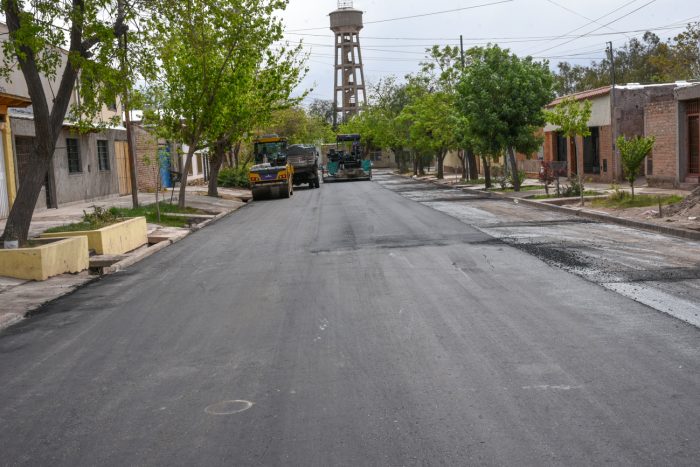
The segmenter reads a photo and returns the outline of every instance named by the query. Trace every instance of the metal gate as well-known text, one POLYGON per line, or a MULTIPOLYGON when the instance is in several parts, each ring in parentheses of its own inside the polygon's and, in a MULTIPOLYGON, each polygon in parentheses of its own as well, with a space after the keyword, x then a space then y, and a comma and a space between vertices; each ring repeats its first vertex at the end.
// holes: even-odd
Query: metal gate
POLYGON ((0 141, 0 218, 6 218, 9 214, 10 207, 9 206, 9 199, 8 195, 6 174, 5 165, 5 161, 4 148, 0 141))

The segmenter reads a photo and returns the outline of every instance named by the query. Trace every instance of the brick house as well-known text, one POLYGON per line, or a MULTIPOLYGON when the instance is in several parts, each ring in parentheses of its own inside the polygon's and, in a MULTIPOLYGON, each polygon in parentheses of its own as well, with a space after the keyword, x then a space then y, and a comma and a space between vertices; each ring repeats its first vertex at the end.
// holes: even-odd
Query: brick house
POLYGON ((646 104, 644 110, 645 117, 644 126, 644 135, 653 135, 656 139, 655 144, 646 166, 647 180, 650 185, 692 188, 700 184, 700 84, 679 83, 672 93, 657 97, 646 104))
MULTIPOLYGON (((161 188, 168 188, 173 186, 170 171, 179 172, 184 164, 188 146, 156 137, 143 122, 143 116, 141 111, 135 110, 130 113, 136 161, 137 181, 139 191, 152 192, 156 189, 158 181, 161 188)), ((200 179, 207 179, 209 168, 209 162, 206 150, 195 152, 188 175, 188 182, 200 179)))
POLYGON ((689 170, 697 170, 697 164, 686 169, 681 160, 696 160, 688 150, 688 137, 697 139, 697 132, 688 132, 687 127, 698 119, 693 120, 693 99, 698 100, 690 90, 698 87, 684 82, 644 85, 630 83, 626 85, 607 86, 558 98, 547 105, 552 108, 566 97, 591 101, 591 116, 587 124, 591 134, 585 138, 577 137, 578 158, 574 159, 572 146, 573 142, 562 135, 556 126, 548 124, 544 129, 543 160, 560 162, 565 169, 568 176, 576 175, 581 169, 586 179, 598 182, 621 181, 623 176, 621 161, 614 142, 618 136, 654 135, 657 140, 654 150, 645 162, 641 175, 647 176, 650 184, 668 184, 676 186, 698 179, 689 170), (684 127, 680 122, 684 117, 687 108, 691 110, 689 124, 684 127))

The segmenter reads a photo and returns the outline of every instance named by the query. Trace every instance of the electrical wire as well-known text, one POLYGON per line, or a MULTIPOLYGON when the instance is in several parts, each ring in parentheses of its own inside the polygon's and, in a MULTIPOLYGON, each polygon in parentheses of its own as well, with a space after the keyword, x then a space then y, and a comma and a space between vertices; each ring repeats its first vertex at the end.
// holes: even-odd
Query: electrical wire
POLYGON ((639 7, 611 21, 587 33, 581 35, 575 38, 570 39, 562 43, 558 44, 536 52, 537 54, 545 52, 569 43, 584 37, 588 36, 592 33, 601 29, 606 26, 622 19, 642 9, 651 4, 656 2, 658 0, 650 0, 650 1, 639 7))
MULTIPOLYGON (((364 24, 373 24, 389 22, 424 17, 437 15, 479 8, 512 2, 515 0, 500 0, 494 2, 486 3, 464 7, 447 10, 437 11, 407 16, 390 18, 371 21, 365 21, 364 24)), ((314 28, 310 28, 290 30, 290 32, 298 32, 318 30, 323 30, 328 28, 326 27, 316 27, 314 28)))

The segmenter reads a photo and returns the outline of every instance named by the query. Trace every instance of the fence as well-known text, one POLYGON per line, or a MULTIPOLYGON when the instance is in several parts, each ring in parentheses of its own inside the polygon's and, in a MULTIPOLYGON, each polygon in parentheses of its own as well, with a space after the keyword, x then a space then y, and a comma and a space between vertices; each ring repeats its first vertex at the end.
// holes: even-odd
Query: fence
MULTIPOLYGON (((544 161, 540 160, 534 159, 532 160, 523 160, 517 161, 518 169, 523 171, 529 175, 538 175, 544 161)), ((563 177, 567 176, 567 161, 550 161, 549 164, 555 176, 563 177)))

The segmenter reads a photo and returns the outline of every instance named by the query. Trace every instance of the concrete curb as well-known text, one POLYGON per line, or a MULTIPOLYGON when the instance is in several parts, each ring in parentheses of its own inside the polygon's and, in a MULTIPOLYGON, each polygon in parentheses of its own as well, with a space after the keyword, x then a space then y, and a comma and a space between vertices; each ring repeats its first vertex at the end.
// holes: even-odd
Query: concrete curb
MULTIPOLYGON (((426 181, 435 185, 447 188, 451 188, 469 192, 475 192, 488 197, 498 197, 504 199, 510 199, 525 204, 543 209, 546 209, 602 222, 611 223, 627 227, 634 228, 677 237, 689 240, 700 241, 700 231, 696 232, 691 230, 683 229, 613 216, 608 214, 581 209, 575 209, 525 198, 517 198, 511 197, 504 193, 475 188, 463 187, 453 187, 438 182, 434 180, 420 180, 426 181)), ((408 179, 415 180, 414 178, 398 174, 398 175, 408 179)))

